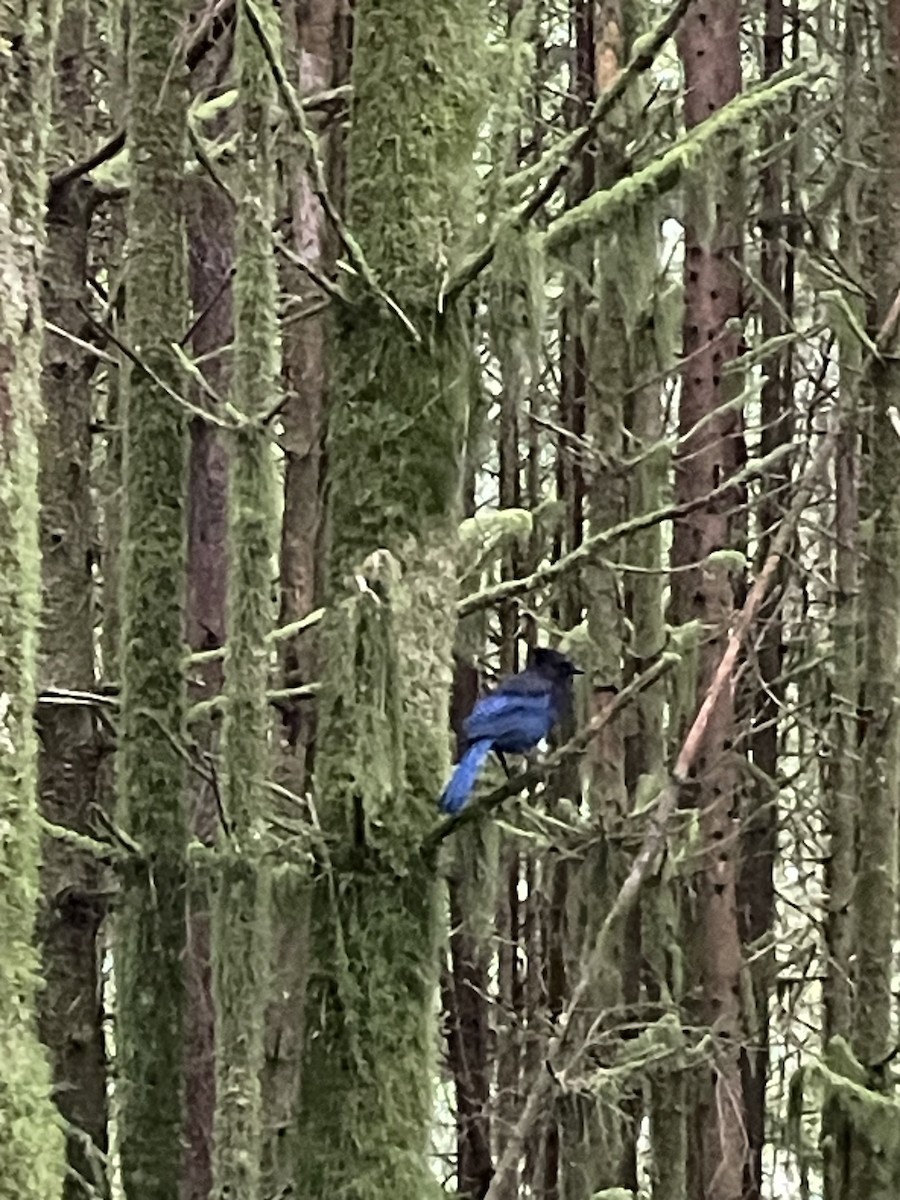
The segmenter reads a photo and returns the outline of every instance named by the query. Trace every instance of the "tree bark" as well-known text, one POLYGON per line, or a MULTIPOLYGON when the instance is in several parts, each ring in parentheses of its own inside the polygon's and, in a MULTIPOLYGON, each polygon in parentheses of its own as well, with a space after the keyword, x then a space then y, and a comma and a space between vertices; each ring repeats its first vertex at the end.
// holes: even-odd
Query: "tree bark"
MULTIPOLYGON (((126 1195, 144 1200, 173 1200, 182 1179, 187 827, 183 752, 180 742, 185 710, 184 635, 185 516, 187 441, 184 413, 141 368, 133 366, 123 374, 123 523, 121 569, 121 703, 117 759, 119 800, 117 821, 141 847, 126 869, 116 927, 117 1061, 121 1167, 126 1195)), ((133 9, 128 40, 128 135, 130 169, 127 276, 127 339, 144 364, 177 391, 185 385, 169 347, 187 332, 187 284, 183 184, 187 128, 187 102, 183 70, 172 41, 189 14, 180 0, 133 9)))
MULTIPOLYGON (((51 1051, 57 1105, 69 1128, 66 1147, 69 1167, 64 1190, 67 1200, 82 1200, 89 1185, 105 1196, 109 1185, 103 1159, 107 1149, 107 1069, 103 1019, 100 929, 106 913, 109 882, 94 858, 55 838, 43 838, 42 903, 39 925, 45 987, 39 997, 41 1038, 51 1051)), ((49 332, 44 337, 42 372, 43 424, 39 432, 42 578, 43 598, 40 639, 41 684, 90 691, 95 687, 94 644, 95 612, 92 570, 97 529, 91 488, 92 355, 66 338, 49 332)), ((39 777, 41 813, 49 821, 88 835, 93 827, 91 807, 98 799, 98 771, 105 741, 94 710, 87 706, 44 706, 38 710, 41 751, 39 777)), ((87 340, 91 332, 77 305, 87 303, 87 256, 94 190, 89 182, 79 179, 48 191, 42 278, 42 311, 45 321, 87 340)), ((86 45, 89 32, 87 4, 69 4, 62 12, 56 55, 56 123, 65 131, 67 153, 77 153, 88 144, 85 116, 89 98, 86 45)))
MULTIPOLYGON (((734 735, 733 699, 725 695, 710 718, 693 773, 693 802, 699 811, 703 858, 699 874, 695 945, 702 981, 701 1016, 717 1032, 718 1048, 709 1083, 700 1087, 695 1117, 695 1188, 707 1200, 737 1200, 742 1191, 747 1146, 738 1057, 743 1039, 740 984, 743 962, 736 907, 738 802, 732 747, 734 735)), ((710 180, 686 188, 683 352, 685 359, 679 415, 680 451, 676 466, 676 504, 703 498, 734 472, 740 456, 740 427, 734 412, 720 410, 726 397, 722 370, 736 354, 736 335, 726 330, 726 322, 740 316, 740 278, 733 260, 741 252, 738 216, 725 190, 725 174, 739 172, 732 160, 717 178, 716 215, 708 216, 710 180)), ((739 4, 734 0, 712 4, 697 0, 685 17, 677 40, 685 77, 685 123, 691 129, 731 100, 740 90, 739 4)), ((681 621, 699 620, 705 632, 698 656, 697 696, 704 695, 725 647, 734 598, 728 567, 704 565, 677 572, 672 578, 673 607, 681 621)), ((672 566, 704 564, 711 553, 732 546, 733 531, 728 514, 734 497, 724 497, 675 522, 672 566)))
POLYGON ((40 838, 36 798, 38 747, 33 718, 37 676, 36 650, 41 596, 37 431, 41 417, 41 314, 38 271, 45 238, 46 153, 50 122, 50 88, 56 31, 53 6, 13 1, 0 5, 0 42, 4 47, 4 82, 0 92, 0 412, 0 831, 0 1130, 0 1177, 7 1192, 25 1200, 53 1200, 61 1195, 65 1168, 64 1142, 50 1094, 50 1068, 37 1035, 38 956, 34 944, 34 926, 39 896, 40 838))
POLYGON ((473 153, 482 104, 483 5, 461 0, 435 8, 413 8, 399 0, 365 0, 355 8, 352 127, 348 147, 347 219, 380 286, 393 295, 422 340, 416 340, 394 310, 367 290, 358 308, 341 314, 339 370, 329 428, 328 593, 334 614, 323 635, 323 685, 316 759, 316 800, 322 827, 332 838, 329 864, 316 883, 311 929, 314 960, 308 999, 297 1188, 305 1196, 345 1192, 361 1200, 389 1193, 401 1200, 418 1200, 431 1186, 427 1154, 432 1106, 438 902, 434 863, 423 861, 417 846, 431 823, 448 764, 446 725, 455 625, 455 540, 462 486, 463 441, 469 374, 459 312, 436 313, 440 258, 455 253, 455 234, 472 220, 475 182, 473 153))
MULTIPOLYGON (((855 904, 857 939, 857 988, 853 1035, 854 1050, 862 1065, 871 1068, 891 1051, 892 987, 895 971, 898 791, 900 787, 900 744, 896 694, 898 659, 900 651, 900 478, 897 474, 892 413, 900 400, 900 366, 893 356, 898 338, 894 329, 884 347, 887 352, 872 368, 872 410, 866 465, 868 506, 873 526, 864 573, 865 662, 864 666, 866 729, 862 744, 861 812, 855 904)), ((889 0, 883 13, 880 140, 880 215, 876 245, 878 266, 876 327, 880 327, 895 300, 896 279, 900 278, 900 52, 900 0, 889 0)))

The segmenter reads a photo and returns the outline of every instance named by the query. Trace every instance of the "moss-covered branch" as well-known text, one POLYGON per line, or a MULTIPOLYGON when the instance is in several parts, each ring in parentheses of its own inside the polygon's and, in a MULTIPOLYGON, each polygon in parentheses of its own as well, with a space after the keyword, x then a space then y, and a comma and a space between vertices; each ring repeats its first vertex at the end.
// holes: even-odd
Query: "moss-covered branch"
POLYGON ((630 518, 586 538, 577 548, 553 562, 538 568, 529 575, 491 585, 460 600, 458 606, 459 617, 464 617, 515 596, 524 595, 561 577, 592 558, 604 547, 625 537, 697 510, 718 498, 731 493, 744 482, 759 477, 793 450, 785 446, 767 456, 755 459, 748 467, 702 497, 682 504, 675 504, 630 518))
MULTIPOLYGON (((651 68, 668 41, 674 34, 692 0, 675 0, 674 4, 651 31, 635 41, 630 59, 610 86, 597 99, 583 128, 574 131, 536 163, 526 169, 528 177, 538 177, 549 169, 550 174, 531 197, 499 223, 499 229, 485 245, 462 262, 445 287, 446 296, 453 300, 492 262, 504 233, 510 228, 523 228, 549 201, 565 180, 574 163, 603 123, 621 103, 637 79, 651 68)), ((520 182, 524 172, 515 178, 520 182)))
POLYGON ((623 208, 645 202, 677 186, 688 173, 699 164, 713 142, 745 123, 769 105, 785 97, 798 88, 808 86, 814 78, 801 60, 764 82, 749 88, 680 138, 664 153, 633 174, 624 176, 609 188, 595 193, 551 222, 545 235, 546 249, 558 253, 582 236, 595 234, 618 218, 623 208))

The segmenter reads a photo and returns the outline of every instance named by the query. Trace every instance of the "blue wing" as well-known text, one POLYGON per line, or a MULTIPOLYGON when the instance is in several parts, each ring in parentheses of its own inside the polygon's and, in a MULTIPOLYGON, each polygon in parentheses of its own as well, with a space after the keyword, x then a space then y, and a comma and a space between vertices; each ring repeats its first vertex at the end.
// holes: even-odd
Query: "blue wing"
POLYGON ((549 733, 555 718, 551 691, 544 689, 524 693, 500 690, 479 700, 464 724, 464 732, 468 743, 490 738, 497 750, 513 753, 522 753, 533 748, 549 733))

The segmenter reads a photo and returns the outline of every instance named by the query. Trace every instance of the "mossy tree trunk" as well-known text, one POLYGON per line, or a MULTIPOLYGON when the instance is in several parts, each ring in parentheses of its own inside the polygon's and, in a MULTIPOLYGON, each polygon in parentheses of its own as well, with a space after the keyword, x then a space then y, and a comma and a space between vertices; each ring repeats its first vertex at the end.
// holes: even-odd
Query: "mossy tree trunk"
MULTIPOLYGON (((187 438, 183 412, 141 368, 130 367, 123 382, 123 526, 121 566, 121 710, 118 747, 119 824, 138 842, 141 854, 130 863, 116 923, 117 1051, 121 1165, 126 1195, 143 1200, 170 1200, 177 1195, 182 1172, 186 813, 182 727, 185 707, 184 642, 185 499, 187 438)), ((175 40, 188 11, 182 0, 167 0, 131 10, 127 60, 130 181, 127 262, 127 338, 143 363, 177 390, 184 386, 168 344, 182 339, 187 327, 187 282, 182 190, 186 139, 186 90, 175 40)))
POLYGON ((316 767, 317 805, 331 848, 313 897, 312 942, 314 960, 308 998, 297 1187, 303 1195, 421 1200, 435 1184, 427 1167, 436 1031, 437 931, 440 913, 436 863, 423 861, 417 846, 431 822, 448 763, 447 713, 455 616, 455 540, 461 492, 468 363, 458 314, 437 309, 441 264, 454 253, 457 233, 473 220, 473 154, 480 101, 484 8, 477 0, 458 0, 439 6, 411 6, 402 0, 363 0, 355 10, 353 123, 348 148, 348 220, 382 286, 391 291, 419 332, 416 342, 393 310, 369 294, 341 317, 336 344, 339 366, 329 432, 328 587, 335 609, 323 646, 324 673, 316 767))
MULTIPOLYGON (((190 420, 187 513, 187 551, 186 640, 190 651, 207 651, 224 646, 228 529, 228 433, 199 416, 190 420)), ((190 297, 195 315, 189 348, 213 394, 220 397, 229 395, 233 365, 233 273, 235 249, 235 199, 204 172, 196 172, 185 183, 190 297)), ((185 1046, 186 1152, 182 1190, 183 1200, 207 1200, 212 1188, 213 1131, 215 1108, 215 1016, 212 992, 211 931, 211 898, 207 879, 199 873, 189 880, 187 925, 185 1046)), ((192 835, 208 847, 220 834, 218 779, 192 771, 187 778, 188 821, 192 835)), ((191 96, 205 96, 231 65, 234 38, 224 36, 190 71, 191 96)), ((192 665, 189 681, 189 703, 202 702, 221 693, 225 673, 222 659, 192 665)), ((194 753, 217 754, 220 744, 221 721, 215 718, 191 726, 194 753)), ((230 108, 202 126, 206 136, 227 135, 234 112, 230 108)), ((190 396, 198 407, 219 408, 199 385, 190 396)))
MULTIPOLYGON (((107 1149, 107 1066, 103 1023, 100 934, 109 883, 94 857, 57 838, 44 838, 42 873, 43 900, 39 922, 45 986, 40 996, 40 1035, 52 1054, 56 1104, 68 1123, 66 1195, 69 1200, 82 1200, 89 1184, 105 1195, 108 1181, 102 1157, 107 1149)), ((41 685, 92 691, 95 685, 93 548, 97 530, 92 491, 91 438, 94 357, 67 338, 47 331, 43 345, 42 393, 45 415, 39 434, 43 606, 40 633, 41 685)), ((104 741, 95 710, 85 705, 43 705, 39 710, 41 811, 48 820, 85 834, 92 832, 104 741)), ((46 243, 42 273, 42 309, 45 320, 75 336, 90 338, 90 329, 79 306, 88 303, 87 266, 89 232, 95 197, 91 182, 79 177, 47 190, 46 243)), ((79 1, 63 6, 57 47, 54 163, 82 154, 90 143, 88 43, 91 31, 89 4, 79 1)))
MULTIPOLYGON (((233 442, 229 488, 229 563, 222 766, 225 828, 220 836, 213 932, 214 991, 216 1007, 216 1107, 214 1149, 214 1191, 221 1198, 258 1195, 263 1144, 260 1079, 263 1062, 263 1023, 270 950, 271 908, 271 860, 266 860, 265 785, 271 768, 271 720, 267 694, 270 666, 266 637, 275 623, 273 567, 278 547, 278 500, 274 452, 263 417, 278 399, 280 363, 276 276, 271 234, 274 223, 274 162, 271 136, 276 110, 273 76, 243 3, 238 8, 236 51, 239 84, 240 164, 235 285, 235 352, 233 402, 245 420, 233 442)), ((274 45, 280 41, 274 8, 261 2, 255 9, 274 45)))
MULTIPOLYGON (((900 783, 900 753, 897 688, 900 647, 900 481, 896 460, 896 437, 893 414, 900 399, 900 364, 894 356, 898 338, 895 328, 886 349, 890 351, 872 368, 872 418, 868 431, 866 494, 873 525, 864 574, 865 682, 866 733, 862 744, 861 809, 855 906, 857 937, 857 986, 853 1041, 856 1057, 869 1070, 891 1052, 896 914, 898 790, 900 783)), ((882 14, 882 90, 879 186, 880 204, 876 250, 879 267, 876 328, 881 326, 894 301, 900 263, 900 1, 890 0, 882 14)))
POLYGON ((37 742, 33 719, 36 689, 36 657, 41 587, 38 514, 38 451, 36 435, 42 412, 40 386, 42 323, 38 271, 44 244, 45 171, 56 13, 54 5, 19 0, 0 3, 0 43, 3 47, 4 78, 0 93, 0 965, 0 1173, 6 1193, 28 1200, 53 1200, 62 1193, 65 1148, 50 1095, 50 1070, 36 1032, 38 960, 33 941, 39 889, 39 832, 36 800, 37 742))

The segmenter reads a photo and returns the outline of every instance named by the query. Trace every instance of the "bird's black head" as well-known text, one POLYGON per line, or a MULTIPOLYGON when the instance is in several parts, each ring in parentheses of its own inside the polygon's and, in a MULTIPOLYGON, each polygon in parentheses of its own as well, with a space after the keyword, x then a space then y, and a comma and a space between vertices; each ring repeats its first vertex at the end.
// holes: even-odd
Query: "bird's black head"
POLYGON ((543 675, 548 678, 561 681, 567 680, 574 675, 583 674, 582 670, 576 666, 568 657, 556 650, 549 648, 535 647, 532 652, 531 659, 531 665, 543 675))

